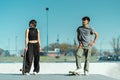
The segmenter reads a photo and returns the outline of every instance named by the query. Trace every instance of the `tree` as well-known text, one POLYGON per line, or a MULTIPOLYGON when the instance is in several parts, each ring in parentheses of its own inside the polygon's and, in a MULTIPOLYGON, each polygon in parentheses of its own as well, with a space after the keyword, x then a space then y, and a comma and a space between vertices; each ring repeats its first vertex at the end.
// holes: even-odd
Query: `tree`
POLYGON ((117 38, 113 38, 111 42, 111 44, 113 48, 115 54, 120 54, 120 41, 119 43, 120 38, 119 37, 117 38))
POLYGON ((57 43, 53 43, 49 45, 49 50, 53 50, 57 47, 57 43))
POLYGON ((5 52, 5 56, 10 56, 10 52, 7 50, 3 51, 5 52))
POLYGON ((69 49, 69 47, 70 45, 66 43, 62 43, 61 45, 60 43, 60 48, 61 52, 62 52, 67 54, 69 49))
MULTIPOLYGON (((55 50, 56 47, 57 49, 57 43, 52 43, 50 44, 49 45, 48 50, 53 50, 51 51, 55 50)), ((47 47, 46 46, 41 50, 44 50, 45 51, 47 47)))
POLYGON ((97 54, 98 52, 97 48, 96 47, 92 47, 91 54, 91 56, 93 56, 97 54))
POLYGON ((1 54, 5 51, 4 50, 0 48, 0 55, 3 55, 1 54))
POLYGON ((72 49, 75 56, 76 51, 77 53, 78 46, 76 40, 74 38, 74 46, 73 44, 72 49))
POLYGON ((104 51, 103 53, 105 57, 107 57, 111 55, 112 55, 112 53, 108 51, 104 51))
MULTIPOLYGON (((70 53, 73 52, 71 53, 76 54, 78 47, 78 46, 74 40, 74 43, 75 44, 71 45, 67 43, 63 43, 59 44, 59 46, 61 54, 64 54, 65 56, 70 53)), ((52 43, 50 44, 48 49, 53 51, 54 50, 56 49, 54 48, 58 48, 57 45, 57 43, 52 43)), ((98 53, 98 51, 94 46, 92 49, 91 55, 93 56, 98 53)), ((46 48, 46 47, 44 47, 43 49, 45 52, 46 48)))

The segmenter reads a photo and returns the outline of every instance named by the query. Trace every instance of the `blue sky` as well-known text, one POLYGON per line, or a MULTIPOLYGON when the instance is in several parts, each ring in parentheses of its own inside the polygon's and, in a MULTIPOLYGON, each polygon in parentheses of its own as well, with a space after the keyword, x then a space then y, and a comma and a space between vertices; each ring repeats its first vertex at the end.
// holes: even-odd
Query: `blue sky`
POLYGON ((120 34, 120 0, 0 0, 0 44, 0 48, 7 49, 10 47, 11 51, 15 49, 15 39, 16 35, 18 37, 17 40, 18 49, 22 49, 24 48, 25 30, 29 27, 28 24, 31 19, 36 19, 38 23, 37 26, 38 30, 39 28, 41 32, 41 45, 43 48, 46 44, 46 13, 45 8, 48 7, 49 7, 49 43, 56 42, 57 37, 58 33, 60 38, 60 43, 65 42, 72 44, 73 44, 73 39, 76 38, 76 31, 77 27, 81 25, 81 18, 84 16, 89 16, 91 19, 90 26, 92 26, 99 34, 99 38, 95 46, 95 47, 99 49, 100 47, 101 42, 102 44, 102 49, 111 49, 110 41, 111 41, 113 37, 118 37, 120 34), (9 47, 8 43, 9 41, 10 45, 9 47))

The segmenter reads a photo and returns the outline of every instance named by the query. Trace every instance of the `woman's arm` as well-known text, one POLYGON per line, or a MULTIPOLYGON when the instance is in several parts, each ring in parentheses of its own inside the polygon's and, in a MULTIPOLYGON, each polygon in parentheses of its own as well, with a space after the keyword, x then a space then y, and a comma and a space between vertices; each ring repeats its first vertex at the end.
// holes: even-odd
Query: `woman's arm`
POLYGON ((27 52, 28 46, 28 34, 29 30, 27 29, 25 33, 25 48, 27 52))
POLYGON ((40 40, 40 31, 38 29, 38 39, 39 47, 41 43, 40 40))

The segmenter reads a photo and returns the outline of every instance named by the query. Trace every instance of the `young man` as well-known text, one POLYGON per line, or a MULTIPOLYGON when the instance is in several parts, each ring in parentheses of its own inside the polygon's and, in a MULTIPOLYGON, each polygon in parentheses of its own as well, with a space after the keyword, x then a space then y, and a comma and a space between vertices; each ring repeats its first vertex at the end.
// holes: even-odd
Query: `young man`
POLYGON ((78 27, 77 32, 77 36, 79 44, 78 50, 76 54, 76 63, 77 69, 73 72, 78 73, 82 72, 81 71, 81 58, 84 52, 85 57, 84 72, 85 75, 88 75, 89 69, 89 58, 91 54, 91 47, 95 44, 98 37, 98 33, 93 30, 89 25, 90 19, 90 18, 86 16, 82 18, 82 26, 78 27), (93 41, 92 40, 92 36, 94 33, 95 37, 93 41))

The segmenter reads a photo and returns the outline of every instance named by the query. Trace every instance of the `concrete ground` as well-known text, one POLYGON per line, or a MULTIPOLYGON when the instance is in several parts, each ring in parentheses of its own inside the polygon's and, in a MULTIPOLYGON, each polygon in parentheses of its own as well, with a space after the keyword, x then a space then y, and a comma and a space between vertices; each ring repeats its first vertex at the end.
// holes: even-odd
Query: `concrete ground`
MULTIPOLYGON (((109 63, 105 62, 106 63, 90 63, 90 76, 69 76, 67 75, 70 70, 75 70, 76 68, 75 63, 40 63, 40 71, 39 75, 36 76, 32 75, 28 76, 24 76, 20 75, 22 73, 18 70, 22 67, 22 63, 0 63, 0 80, 9 80, 7 79, 12 80, 39 80, 37 79, 46 80, 73 80, 81 79, 84 80, 97 80, 95 79, 100 80, 120 80, 120 62, 113 62, 109 63)), ((33 67, 32 68, 30 73, 32 73, 33 67)), ((82 62, 82 66, 84 65, 82 62)), ((82 73, 83 75, 83 70, 82 73)))
POLYGON ((84 75, 80 76, 71 76, 64 74, 48 74, 34 75, 25 76, 17 74, 0 74, 0 80, 116 80, 118 79, 111 78, 101 75, 95 75, 95 74, 87 76, 82 76, 84 75))

